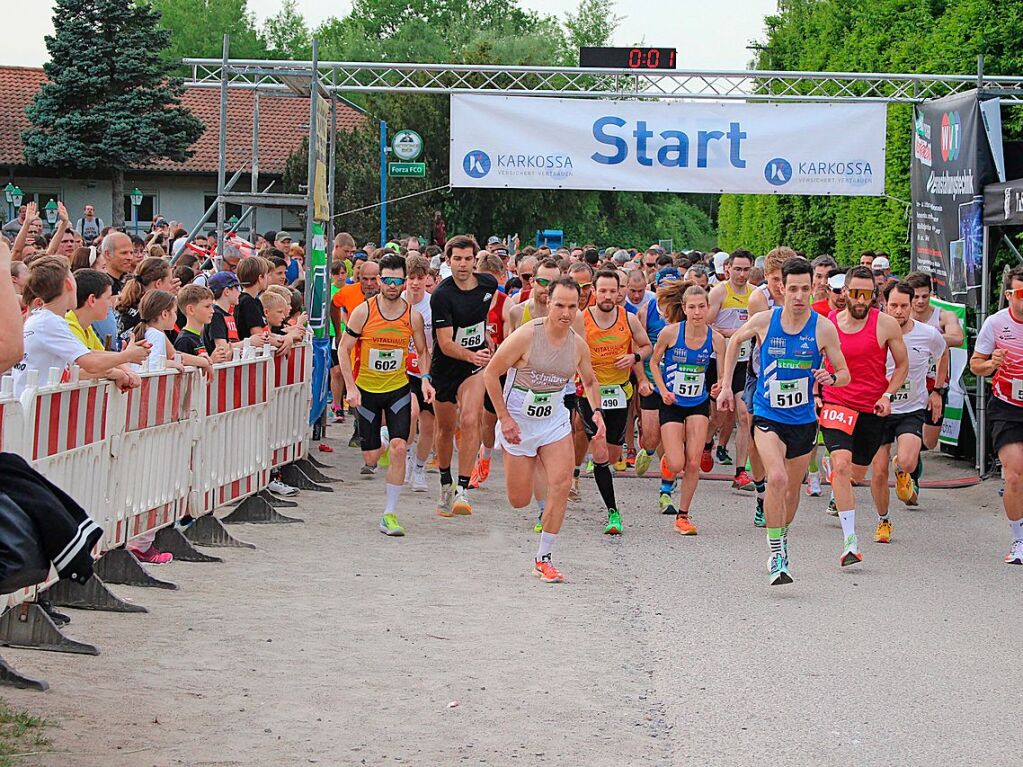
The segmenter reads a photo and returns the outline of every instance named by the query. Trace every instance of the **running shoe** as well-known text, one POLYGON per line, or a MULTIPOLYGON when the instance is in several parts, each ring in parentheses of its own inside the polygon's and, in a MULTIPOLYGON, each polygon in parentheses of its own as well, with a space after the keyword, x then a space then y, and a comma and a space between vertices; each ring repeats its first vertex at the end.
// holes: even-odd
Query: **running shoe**
POLYGON ((830 497, 827 509, 827 513, 832 516, 837 517, 839 513, 833 492, 830 497))
POLYGON ((446 518, 450 518, 454 516, 452 506, 454 492, 450 485, 442 487, 440 499, 437 506, 437 515, 446 518))
POLYGON ((318 452, 329 453, 333 453, 335 449, 328 444, 323 442, 319 442, 317 446, 318 452))
POLYGON ((571 501, 577 502, 581 500, 580 480, 579 477, 574 477, 571 487, 568 494, 568 500, 571 501))
POLYGON ((897 463, 897 456, 891 460, 895 471, 895 484, 896 494, 899 499, 907 504, 913 497, 914 493, 913 484, 913 480, 910 474, 902 470, 897 463))
POLYGON ((668 493, 661 493, 659 496, 659 506, 661 514, 670 515, 668 514, 674 515, 678 513, 674 506, 672 500, 672 495, 668 493))
POLYGON ((425 466, 421 467, 414 467, 412 473, 411 487, 412 491, 419 493, 426 492, 428 491, 425 466))
POLYGON ((543 531, 542 521, 538 517, 538 519, 534 525, 533 530, 534 533, 542 533, 543 531))
POLYGON ((385 514, 380 521, 379 526, 380 532, 391 537, 401 537, 405 535, 405 532, 396 519, 396 514, 385 514))
POLYGON ((391 459, 390 454, 389 447, 385 447, 379 458, 378 462, 378 466, 385 469, 390 467, 391 459))
POLYGON ((360 470, 360 475, 368 477, 375 475, 377 472, 377 466, 372 466, 365 464, 360 470))
POLYGON ((585 473, 592 474, 594 470, 594 464, 592 458, 588 458, 586 462, 585 469, 585 473))
POLYGON ((631 448, 629 448, 626 454, 626 461, 629 467, 634 467, 636 462, 637 454, 635 450, 631 448))
POLYGON ((841 566, 845 567, 862 562, 862 556, 858 550, 858 542, 856 534, 850 534, 845 540, 844 549, 840 561, 841 566))
POLYGON ((358 432, 356 431, 349 440, 348 445, 349 448, 359 448, 361 445, 361 441, 358 432))
POLYGON ((613 467, 616 472, 620 472, 624 471, 628 469, 628 464, 625 456, 623 455, 618 461, 613 464, 613 467))
POLYGON ((491 458, 486 457, 482 457, 479 459, 480 479, 480 483, 485 483, 489 477, 491 466, 491 458))
POLYGON ((1005 556, 1004 560, 1006 564, 1017 565, 1023 564, 1023 541, 1015 540, 1013 543, 1009 554, 1005 556))
POLYGON ((293 496, 298 494, 299 490, 292 486, 286 484, 278 479, 272 479, 267 486, 268 491, 276 495, 285 496, 293 496))
POLYGON ((334 412, 333 424, 341 424, 345 423, 345 414, 343 410, 339 409, 335 409, 334 412))
POLYGON ((439 465, 438 460, 436 454, 432 454, 426 465, 426 469, 431 473, 439 473, 439 465))
POLYGON ((687 515, 678 514, 674 524, 675 528, 680 534, 689 536, 693 535, 697 535, 697 527, 692 523, 687 515))
POLYGON ((756 508, 754 516, 754 526, 760 528, 766 528, 766 518, 763 503, 763 499, 758 497, 756 500, 756 508))
POLYGON ((820 461, 820 465, 821 473, 824 478, 824 480, 828 485, 832 484, 832 468, 830 456, 829 454, 825 454, 820 461))
POLYGON ((472 508, 467 496, 467 491, 458 486, 455 492, 454 501, 452 507, 452 513, 456 515, 472 515, 472 508))
POLYGON ((914 478, 913 483, 913 491, 911 496, 905 503, 906 506, 919 506, 919 486, 916 480, 914 478))
POLYGON ((714 467, 714 458, 712 448, 703 449, 700 468, 705 473, 710 473, 714 467))
POLYGON ((771 557, 770 564, 770 577, 769 584, 773 586, 791 584, 793 581, 788 569, 788 563, 782 554, 776 554, 771 557))
POLYGON ((755 489, 753 481, 748 472, 744 468, 733 480, 732 485, 732 489, 751 491, 755 489))
POLYGON ((540 560, 535 560, 535 565, 534 570, 542 582, 549 583, 563 583, 564 579, 560 572, 551 564, 549 555, 540 560))
POLYGON ((129 548, 132 554, 141 562, 158 565, 173 562, 173 555, 168 552, 161 552, 152 545, 145 551, 141 551, 129 548))
POLYGON ((620 535, 622 532, 622 524, 620 512, 613 508, 608 510, 608 522, 604 529, 604 534, 609 535, 620 535))
POLYGON ((654 453, 649 453, 644 449, 642 449, 636 454, 634 464, 635 472, 637 476, 644 476, 651 465, 654 453))
POLYGON ((717 462, 723 465, 732 465, 733 463, 732 459, 729 455, 725 446, 723 445, 719 445, 716 449, 716 458, 717 462))
POLYGON ((812 472, 808 474, 808 479, 806 491, 806 495, 813 497, 819 497, 822 493, 821 481, 819 472, 812 472))
POLYGON ((890 543, 892 535, 892 526, 890 520, 883 519, 879 519, 874 534, 874 541, 878 543, 890 543))
POLYGON ((473 469, 470 479, 469 485, 470 489, 477 489, 486 480, 489 475, 490 465, 490 459, 479 457, 473 469))

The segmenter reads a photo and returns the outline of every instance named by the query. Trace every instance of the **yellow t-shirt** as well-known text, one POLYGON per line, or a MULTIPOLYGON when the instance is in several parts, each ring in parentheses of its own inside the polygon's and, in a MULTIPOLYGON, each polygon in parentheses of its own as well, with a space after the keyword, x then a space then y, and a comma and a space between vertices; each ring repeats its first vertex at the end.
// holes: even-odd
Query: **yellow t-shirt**
POLYGON ((84 328, 81 324, 75 312, 72 310, 67 312, 65 318, 69 325, 72 334, 77 338, 91 351, 103 351, 104 347, 97 334, 90 325, 84 328))

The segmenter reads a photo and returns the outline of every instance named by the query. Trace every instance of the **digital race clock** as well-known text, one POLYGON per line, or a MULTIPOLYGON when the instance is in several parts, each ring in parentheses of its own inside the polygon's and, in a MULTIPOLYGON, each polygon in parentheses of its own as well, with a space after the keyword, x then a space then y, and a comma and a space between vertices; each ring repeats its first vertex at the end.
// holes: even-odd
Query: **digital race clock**
POLYGON ((611 47, 581 47, 580 52, 580 67, 627 69, 676 69, 677 52, 675 48, 611 47))

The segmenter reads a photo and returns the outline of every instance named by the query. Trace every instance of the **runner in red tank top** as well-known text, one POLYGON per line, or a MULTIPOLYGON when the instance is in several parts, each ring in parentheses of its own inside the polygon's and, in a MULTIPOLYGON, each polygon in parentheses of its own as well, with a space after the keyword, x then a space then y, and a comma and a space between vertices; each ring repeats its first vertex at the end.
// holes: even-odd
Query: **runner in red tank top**
POLYGON ((855 499, 852 482, 862 480, 881 444, 884 420, 891 412, 891 398, 905 380, 908 370, 908 357, 900 326, 895 319, 870 307, 876 290, 870 268, 854 267, 847 272, 845 284, 846 308, 839 312, 832 311, 828 317, 838 328, 841 347, 851 374, 850 384, 841 388, 824 387, 820 423, 825 444, 831 454, 832 472, 832 489, 843 531, 844 547, 840 562, 843 567, 862 561, 855 532, 855 499), (886 374, 886 359, 890 351, 896 366, 889 380, 886 374))

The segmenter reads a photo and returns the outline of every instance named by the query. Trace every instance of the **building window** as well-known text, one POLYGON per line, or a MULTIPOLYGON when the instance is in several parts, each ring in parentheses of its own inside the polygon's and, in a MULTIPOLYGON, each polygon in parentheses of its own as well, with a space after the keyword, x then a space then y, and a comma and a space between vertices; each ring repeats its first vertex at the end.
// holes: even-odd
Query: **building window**
MULTIPOLYGON (((242 208, 240 204, 228 203, 225 206, 225 223, 230 220, 232 216, 236 217, 240 219, 242 215, 242 208)), ((216 194, 206 194, 204 197, 204 210, 209 209, 215 202, 217 198, 216 194)), ((217 222, 216 210, 206 226, 208 231, 212 231, 216 230, 217 222)))
MULTIPOLYGON (((144 194, 141 205, 137 208, 139 228, 142 231, 148 231, 157 208, 157 198, 155 194, 144 194)), ((129 195, 125 195, 123 199, 124 219, 127 228, 135 229, 132 223, 132 207, 129 195)))

